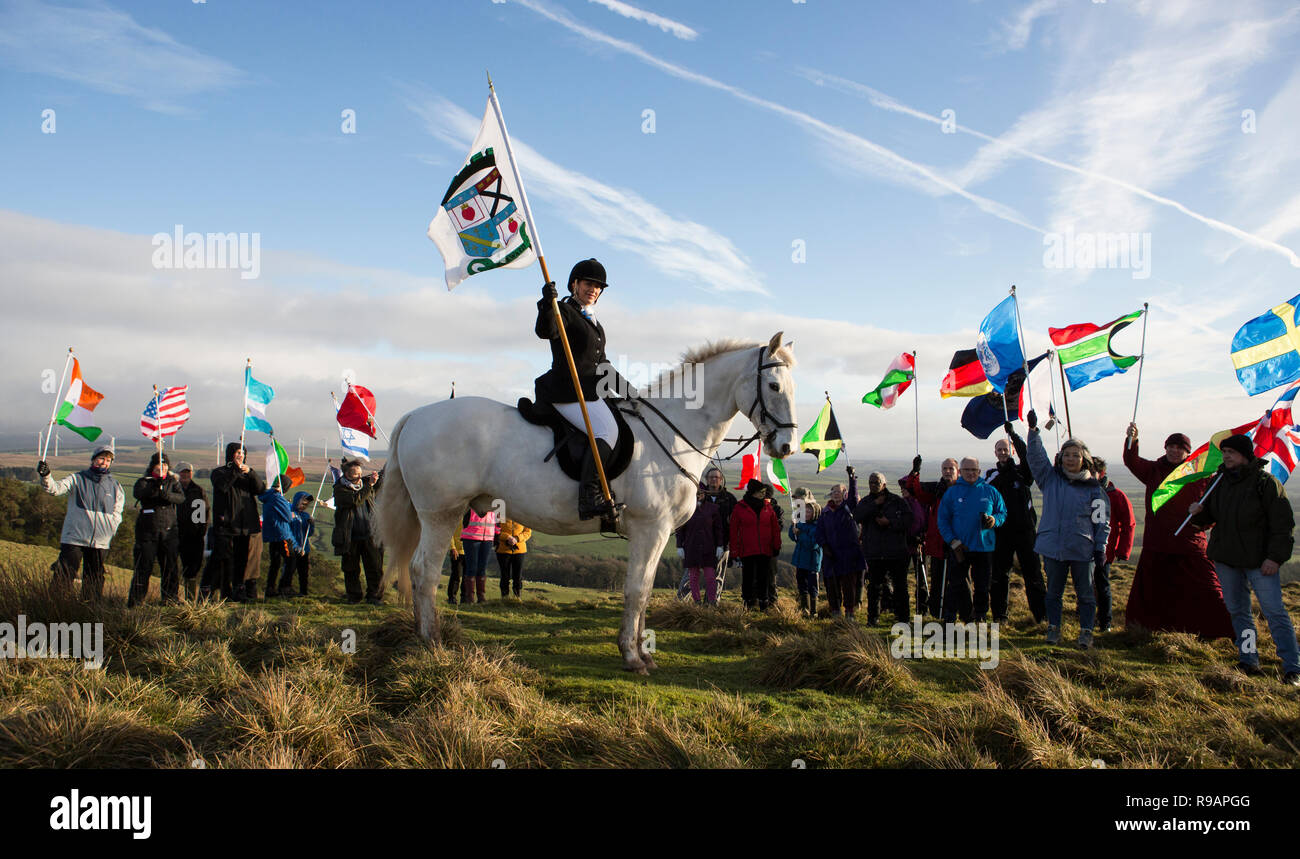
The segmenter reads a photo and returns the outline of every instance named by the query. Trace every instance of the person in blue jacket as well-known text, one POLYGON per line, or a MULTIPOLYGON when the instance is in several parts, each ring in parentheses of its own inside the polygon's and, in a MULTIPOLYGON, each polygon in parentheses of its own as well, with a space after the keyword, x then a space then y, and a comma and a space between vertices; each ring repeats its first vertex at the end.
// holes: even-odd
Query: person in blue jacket
POLYGON ((294 515, 291 505, 280 490, 285 477, 281 476, 274 480, 271 487, 256 497, 263 503, 262 526, 263 542, 270 558, 270 566, 267 580, 265 597, 270 598, 276 596, 276 581, 282 565, 287 569, 290 549, 293 544, 294 536, 291 525, 294 515))
POLYGON ((796 578, 801 612, 810 617, 817 617, 818 583, 822 562, 822 548, 817 541, 817 520, 821 511, 811 495, 794 499, 792 521, 787 534, 794 544, 791 562, 796 569, 796 578))
POLYGON ((971 456, 960 461, 959 478, 944 494, 938 510, 938 528, 947 549, 945 565, 948 571, 945 586, 943 619, 945 623, 953 623, 959 614, 963 623, 983 622, 989 606, 992 555, 996 538, 994 529, 1006 521, 1007 511, 1001 493, 982 478, 979 461, 971 456), (971 584, 974 588, 974 601, 972 606, 971 584))
MULTIPOLYGON (((294 597, 292 583, 295 573, 299 584, 297 595, 307 596, 308 590, 310 538, 314 532, 314 520, 308 511, 315 497, 310 492, 300 491, 295 494, 292 503, 293 519, 290 524, 293 540, 290 545, 288 559, 277 589, 281 597, 294 597)), ((273 582, 268 581, 268 590, 273 582)))
POLYGON ((1091 648, 1097 607, 1092 578, 1093 565, 1104 565, 1109 531, 1110 507, 1106 492, 1094 474, 1094 465, 1086 444, 1076 439, 1065 440, 1054 462, 1048 456, 1042 442, 1035 411, 1026 415, 1029 427, 1028 460, 1034 479, 1042 492, 1043 504, 1034 550, 1042 556, 1047 575, 1047 644, 1059 644, 1064 591, 1067 574, 1072 576, 1077 599, 1080 627, 1078 646, 1084 649, 1091 648))

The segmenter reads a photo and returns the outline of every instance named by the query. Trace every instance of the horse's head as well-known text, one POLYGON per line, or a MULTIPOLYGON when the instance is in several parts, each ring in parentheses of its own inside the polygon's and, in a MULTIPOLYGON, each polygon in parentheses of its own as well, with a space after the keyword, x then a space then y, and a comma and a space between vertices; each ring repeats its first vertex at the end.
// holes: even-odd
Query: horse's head
POLYGON ((754 368, 754 375, 742 374, 735 391, 737 408, 747 416, 761 435, 765 451, 772 458, 782 458, 798 450, 795 435, 797 424, 795 404, 795 385, 791 371, 794 361, 792 344, 782 345, 783 331, 774 335, 766 346, 758 347, 754 368))

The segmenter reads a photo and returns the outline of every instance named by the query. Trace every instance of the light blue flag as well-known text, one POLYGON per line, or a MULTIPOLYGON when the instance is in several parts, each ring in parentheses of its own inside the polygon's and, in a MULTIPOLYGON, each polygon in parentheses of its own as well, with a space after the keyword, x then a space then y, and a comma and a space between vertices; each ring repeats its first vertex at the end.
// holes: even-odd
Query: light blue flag
POLYGON ((245 395, 245 408, 244 429, 273 434, 273 427, 266 418, 266 407, 274 397, 274 392, 271 387, 254 379, 251 375, 251 368, 246 368, 245 395))
POLYGON ((995 391, 1003 393, 1012 373, 1023 368, 1024 358, 1019 339, 1016 319, 1015 296, 1009 296, 996 307, 982 322, 976 342, 976 350, 987 379, 995 391))

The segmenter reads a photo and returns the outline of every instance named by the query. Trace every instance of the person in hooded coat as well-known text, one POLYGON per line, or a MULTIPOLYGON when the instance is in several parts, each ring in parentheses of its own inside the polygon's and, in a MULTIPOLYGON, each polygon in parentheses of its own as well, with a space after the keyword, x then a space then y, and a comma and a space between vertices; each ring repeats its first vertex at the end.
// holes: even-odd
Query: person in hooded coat
POLYGON ((1201 498, 1210 481, 1202 480, 1184 487, 1157 511, 1152 509, 1152 495, 1163 480, 1186 459, 1192 449, 1190 441, 1183 433, 1172 433, 1165 441, 1163 456, 1152 461, 1139 455, 1138 427, 1130 422, 1123 457, 1124 466, 1146 487, 1144 527, 1140 552, 1126 607, 1125 626, 1137 626, 1153 631, 1188 632, 1207 639, 1234 638, 1233 626, 1214 565, 1206 555, 1207 534, 1189 526, 1175 533, 1188 514, 1188 507, 1201 498))
POLYGON ((697 505, 690 519, 675 532, 677 553, 687 575, 691 596, 695 604, 701 604, 700 585, 703 577, 705 585, 705 600, 709 606, 717 605, 717 585, 714 566, 724 553, 728 537, 718 505, 707 500, 707 487, 701 483, 697 489, 697 505))
POLYGON ((155 560, 159 565, 161 598, 164 604, 176 603, 179 597, 179 579, 178 560, 179 540, 177 510, 187 499, 178 479, 169 470, 170 463, 167 455, 154 452, 145 473, 133 486, 133 495, 141 509, 136 522, 134 552, 134 572, 126 606, 132 607, 145 601, 155 560))
MULTIPOLYGON (((282 567, 287 585, 291 573, 290 562, 291 553, 296 549, 295 536, 293 532, 294 509, 289 500, 283 496, 282 487, 286 481, 282 474, 276 477, 271 487, 257 497, 263 504, 262 525, 262 542, 269 555, 269 567, 265 595, 268 600, 279 594, 277 584, 282 567)), ((246 584, 250 590, 247 596, 252 597, 251 589, 257 587, 253 581, 246 584)))
MULTIPOLYGON (((1073 577, 1080 623, 1079 648, 1086 649, 1092 646, 1097 606, 1092 577, 1093 566, 1104 564, 1110 529, 1110 505, 1104 489, 1095 475, 1094 464, 1087 446, 1080 440, 1071 438, 1064 442, 1054 462, 1048 457, 1042 441, 1035 411, 1031 409, 1027 416, 1029 428, 1029 465, 1043 495, 1043 511, 1034 548, 1043 558, 1047 574, 1046 617, 1047 623, 1046 642, 1054 645, 1059 643, 1064 592, 1067 576, 1073 577)), ((1013 441, 1017 437, 1008 421, 1004 426, 1013 441)))
POLYGON ((233 442, 226 445, 226 464, 211 471, 212 492, 212 553, 199 591, 202 598, 210 598, 213 592, 219 590, 222 596, 232 601, 241 602, 245 600, 244 578, 250 551, 250 536, 262 532, 257 503, 258 496, 266 490, 265 482, 245 461, 246 453, 242 444, 233 442))
POLYGON ((848 485, 838 484, 833 487, 828 501, 817 521, 816 540, 823 550, 822 572, 832 617, 854 619, 862 578, 866 565, 859 538, 859 529, 854 517, 859 501, 855 469, 850 465, 845 469, 849 479, 848 485))
POLYGON ((770 604, 768 585, 769 570, 781 547, 780 522, 771 504, 766 498, 763 484, 757 480, 751 480, 747 483, 745 495, 733 510, 730 523, 730 547, 732 556, 740 558, 742 566, 742 599, 746 609, 766 610, 770 604))
MULTIPOLYGON (((314 496, 306 491, 298 491, 292 500, 293 518, 290 525, 294 537, 290 547, 288 563, 278 584, 278 592, 281 597, 293 597, 292 578, 297 575, 299 585, 297 596, 308 596, 310 561, 310 539, 314 531, 314 520, 309 511, 310 506, 314 500, 314 496)), ((268 587, 272 584, 268 579, 268 587)))
POLYGON ((99 445, 93 451, 89 467, 57 481, 52 480, 49 465, 43 460, 38 463, 37 470, 43 489, 54 496, 69 495, 60 541, 60 554, 51 567, 55 586, 71 586, 79 566, 82 571, 82 600, 97 600, 102 599, 104 576, 104 559, 121 521, 126 496, 122 486, 109 475, 114 454, 109 445, 99 445))

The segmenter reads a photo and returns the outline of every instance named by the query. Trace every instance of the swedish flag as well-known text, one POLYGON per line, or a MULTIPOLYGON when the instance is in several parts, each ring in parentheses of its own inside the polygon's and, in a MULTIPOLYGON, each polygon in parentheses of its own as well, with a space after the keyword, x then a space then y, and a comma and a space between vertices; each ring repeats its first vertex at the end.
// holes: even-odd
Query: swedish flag
POLYGON ((1297 328, 1297 310, 1300 306, 1300 294, 1249 321, 1238 330, 1231 344, 1231 357, 1238 379, 1248 394, 1253 395, 1300 379, 1300 332, 1297 328))

